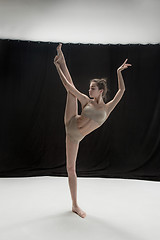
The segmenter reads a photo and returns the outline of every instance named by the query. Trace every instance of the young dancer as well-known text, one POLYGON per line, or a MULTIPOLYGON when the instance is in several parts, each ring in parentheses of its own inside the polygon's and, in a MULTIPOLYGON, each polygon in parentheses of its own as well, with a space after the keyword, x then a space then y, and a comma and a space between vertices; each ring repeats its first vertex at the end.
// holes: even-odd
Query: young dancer
POLYGON ((118 90, 116 94, 113 99, 109 102, 105 104, 103 99, 104 99, 107 91, 106 80, 102 78, 100 79, 95 78, 90 81, 89 97, 77 90, 73 82, 67 67, 65 59, 61 48, 63 44, 59 44, 57 48, 57 54, 54 59, 54 63, 55 65, 61 80, 67 92, 66 109, 65 107, 64 121, 66 133, 66 164, 69 184, 72 201, 72 211, 79 215, 80 217, 85 218, 86 214, 79 206, 77 200, 77 185, 76 164, 76 160, 80 142, 85 136, 99 127, 106 121, 110 114, 121 99, 123 95, 125 90, 125 86, 121 71, 127 68, 132 65, 126 63, 128 59, 126 59, 122 65, 117 69, 118 85, 118 90), (77 98, 80 102, 82 107, 82 111, 80 115, 78 115, 78 111, 77 98))

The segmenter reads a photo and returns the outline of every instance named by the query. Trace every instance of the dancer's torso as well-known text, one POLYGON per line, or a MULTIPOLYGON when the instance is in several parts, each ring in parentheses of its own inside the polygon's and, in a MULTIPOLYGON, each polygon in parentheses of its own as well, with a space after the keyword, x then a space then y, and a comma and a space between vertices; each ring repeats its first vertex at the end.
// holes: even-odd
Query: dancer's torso
POLYGON ((91 100, 83 107, 81 115, 78 115, 77 122, 77 126, 82 135, 86 136, 88 134, 99 127, 106 121, 107 117, 107 113, 106 106, 105 104, 97 106, 99 105, 94 103, 93 104, 93 100, 91 100))

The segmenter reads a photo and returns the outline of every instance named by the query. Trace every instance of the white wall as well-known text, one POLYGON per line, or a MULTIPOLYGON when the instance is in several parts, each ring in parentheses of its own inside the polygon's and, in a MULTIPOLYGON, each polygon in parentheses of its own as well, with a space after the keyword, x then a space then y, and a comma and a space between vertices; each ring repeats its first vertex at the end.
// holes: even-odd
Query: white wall
POLYGON ((101 0, 82 0, 78 1, 74 0, 58 0, 54 1, 50 0, 0 0, 0 39, 14 39, 40 41, 83 43, 101 43, 105 44, 112 43, 114 44, 119 43, 125 44, 126 43, 160 43, 160 0, 113 0, 109 1, 101 0))

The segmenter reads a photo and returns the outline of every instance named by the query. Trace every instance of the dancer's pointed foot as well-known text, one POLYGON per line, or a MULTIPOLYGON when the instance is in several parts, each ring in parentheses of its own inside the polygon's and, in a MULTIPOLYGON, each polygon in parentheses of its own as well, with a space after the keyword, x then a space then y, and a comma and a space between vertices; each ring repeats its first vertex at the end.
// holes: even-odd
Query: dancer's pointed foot
POLYGON ((57 62, 60 64, 64 64, 65 62, 65 60, 62 50, 61 51, 62 44, 60 43, 57 47, 57 62))
POLYGON ((63 55, 62 50, 61 51, 62 44, 60 42, 59 45, 57 47, 57 51, 58 55, 63 55))
POLYGON ((78 207, 80 206, 72 206, 72 211, 77 214, 81 217, 84 218, 86 217, 86 213, 80 208, 78 207))

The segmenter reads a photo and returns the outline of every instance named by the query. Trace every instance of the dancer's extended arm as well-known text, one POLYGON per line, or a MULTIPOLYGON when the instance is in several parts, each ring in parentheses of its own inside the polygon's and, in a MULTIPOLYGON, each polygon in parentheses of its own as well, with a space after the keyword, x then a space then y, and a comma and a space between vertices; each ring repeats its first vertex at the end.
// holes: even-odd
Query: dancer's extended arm
POLYGON ((77 97, 80 102, 81 102, 82 106, 85 105, 89 98, 88 97, 88 96, 82 93, 76 89, 76 87, 69 82, 63 73, 59 64, 55 64, 59 75, 61 79, 63 84, 67 91, 71 92, 75 97, 77 97))
POLYGON ((74 85, 69 71, 65 60, 63 60, 65 61, 61 63, 60 66, 63 73, 69 82, 73 84, 74 85))
POLYGON ((125 91, 125 86, 123 78, 121 71, 127 68, 129 68, 127 67, 132 65, 130 64, 126 64, 126 63, 128 59, 126 59, 124 63, 117 69, 118 85, 119 90, 117 92, 113 99, 114 100, 109 101, 111 102, 106 103, 106 107, 107 107, 108 114, 110 114, 115 107, 121 99, 125 91))

